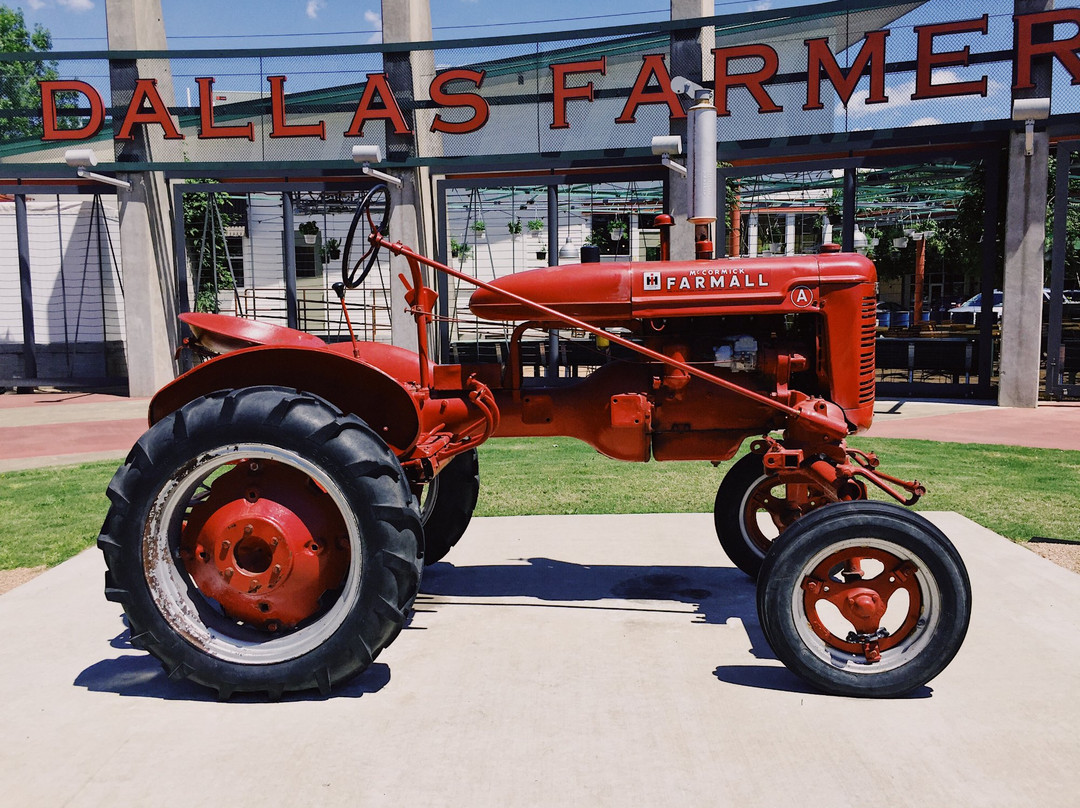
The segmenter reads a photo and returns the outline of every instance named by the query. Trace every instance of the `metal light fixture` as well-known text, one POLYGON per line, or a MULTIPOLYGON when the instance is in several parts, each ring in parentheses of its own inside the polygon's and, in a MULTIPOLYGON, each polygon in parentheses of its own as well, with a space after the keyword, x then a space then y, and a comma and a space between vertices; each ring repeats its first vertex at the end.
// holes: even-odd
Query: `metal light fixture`
POLYGON ((1051 102, 1049 98, 1017 98, 1012 101, 1012 120, 1017 121, 1023 121, 1025 128, 1025 156, 1032 156, 1034 151, 1033 137, 1035 121, 1046 120, 1049 116, 1051 102))
POLYGON ((381 151, 379 145, 365 144, 358 144, 353 146, 351 152, 353 161, 362 164, 361 171, 365 174, 392 184, 398 187, 402 186, 402 180, 386 173, 370 167, 369 163, 376 162, 381 162, 381 151))
POLYGON ((64 159, 68 166, 77 168, 77 175, 81 178, 92 180, 130 191, 132 186, 130 182, 88 171, 87 168, 97 165, 97 157, 93 149, 70 149, 65 151, 64 159))

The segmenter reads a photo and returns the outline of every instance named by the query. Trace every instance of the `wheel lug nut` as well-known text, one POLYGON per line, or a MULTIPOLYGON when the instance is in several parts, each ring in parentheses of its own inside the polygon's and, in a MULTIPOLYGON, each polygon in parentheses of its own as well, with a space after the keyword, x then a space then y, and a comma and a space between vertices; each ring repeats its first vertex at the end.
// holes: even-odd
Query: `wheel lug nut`
POLYGON ((229 567, 223 571, 223 576, 226 582, 230 581, 233 576, 235 572, 233 568, 229 567))
POLYGON ((244 537, 250 537, 253 533, 253 524, 247 524, 244 528, 243 533, 244 537))

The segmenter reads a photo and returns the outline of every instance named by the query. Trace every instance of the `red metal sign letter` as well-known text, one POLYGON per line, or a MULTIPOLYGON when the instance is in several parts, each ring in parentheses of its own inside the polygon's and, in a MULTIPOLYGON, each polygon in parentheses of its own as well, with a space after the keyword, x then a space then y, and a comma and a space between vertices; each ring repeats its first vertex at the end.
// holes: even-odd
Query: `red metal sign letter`
POLYGON ((115 137, 119 140, 133 140, 132 130, 135 124, 157 124, 161 126, 166 139, 184 139, 173 121, 165 104, 156 88, 157 80, 139 78, 136 82, 135 90, 122 124, 121 128, 115 137), (149 102, 150 110, 143 110, 143 102, 149 102))
POLYGON ((489 117, 489 105, 482 97, 474 93, 450 93, 445 90, 445 85, 453 81, 465 81, 473 83, 477 89, 481 88, 486 72, 464 69, 456 69, 446 71, 436 76, 430 86, 430 96, 435 103, 445 107, 470 107, 473 111, 473 116, 468 120, 456 122, 446 122, 441 114, 437 114, 432 122, 431 131, 455 134, 462 134, 478 130, 485 125, 489 117))
POLYGON ((671 89, 671 80, 662 54, 651 54, 643 57, 643 63, 621 115, 616 119, 616 123, 635 123, 638 105, 667 104, 670 119, 684 119, 686 115, 675 92, 671 89), (655 80, 656 86, 652 89, 648 89, 651 80, 655 80))
POLYGON ((211 77, 200 77, 195 79, 199 87, 200 123, 198 138, 203 139, 226 138, 245 138, 254 142, 254 131, 252 121, 242 125, 224 126, 215 125, 214 119, 212 89, 215 80, 211 77))
POLYGON ((970 46, 965 45, 961 50, 938 53, 933 52, 933 41, 936 36, 972 32, 987 35, 988 18, 985 14, 980 18, 966 21, 914 27, 917 37, 916 90, 911 96, 912 100, 961 95, 987 95, 987 75, 976 81, 932 84, 932 73, 935 68, 954 65, 965 66, 969 63, 970 46))
POLYGON ((345 133, 346 136, 362 136, 364 124, 369 120, 384 119, 393 123, 395 134, 410 134, 412 131, 407 124, 390 88, 385 74, 368 74, 363 93, 348 129, 345 133), (377 100, 381 106, 375 107, 371 106, 377 100))
POLYGON ((93 136, 100 130, 104 122, 105 113, 103 101, 95 89, 85 82, 75 80, 65 81, 54 80, 39 82, 42 101, 43 140, 48 141, 85 139, 93 136), (85 125, 79 128, 58 128, 57 94, 69 92, 80 93, 86 97, 89 103, 90 115, 85 125))
POLYGON ((775 76, 779 66, 779 58, 777 53, 772 47, 762 44, 713 49, 715 68, 716 107, 718 116, 727 116, 731 114, 727 104, 728 98, 728 91, 731 87, 742 86, 746 88, 758 103, 759 113, 774 113, 783 111, 782 107, 775 104, 764 87, 764 82, 775 76), (745 73, 729 74, 729 61, 755 57, 761 59, 763 64, 758 70, 745 73))
POLYGON ((553 72, 553 121, 549 128, 569 128, 566 117, 566 102, 571 99, 582 99, 591 102, 594 98, 594 88, 591 82, 575 87, 566 87, 565 82, 566 76, 573 73, 598 72, 602 75, 606 75, 606 56, 601 59, 550 65, 553 72))
POLYGON ((885 41, 890 31, 867 32, 863 46, 846 74, 839 66, 829 46, 827 38, 805 40, 808 53, 807 98, 804 110, 823 109, 820 98, 821 70, 824 70, 843 104, 847 105, 859 81, 869 65, 870 69, 870 94, 866 100, 866 104, 887 103, 889 98, 885 95, 885 41))
POLYGON ((325 121, 320 120, 315 124, 305 124, 291 125, 286 123, 284 95, 283 85, 286 80, 286 76, 270 76, 266 78, 271 83, 271 100, 272 126, 269 134, 270 138, 285 137, 317 137, 326 140, 325 121))

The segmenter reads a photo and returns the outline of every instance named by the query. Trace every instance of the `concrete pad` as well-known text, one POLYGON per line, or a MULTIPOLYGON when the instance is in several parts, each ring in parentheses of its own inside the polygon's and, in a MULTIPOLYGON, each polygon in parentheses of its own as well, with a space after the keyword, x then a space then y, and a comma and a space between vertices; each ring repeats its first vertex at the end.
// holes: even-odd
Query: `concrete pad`
POLYGON ((237 805, 608 806, 985 806, 1073 805, 1080 786, 1080 578, 953 513, 929 514, 957 544, 971 570, 975 609, 967 643, 949 669, 911 699, 872 701, 827 697, 809 690, 774 659, 757 625, 753 584, 728 563, 715 542, 710 515, 527 517, 477 519, 446 562, 429 569, 413 622, 366 673, 327 700, 305 695, 271 705, 246 698, 220 704, 197 686, 169 682, 154 660, 128 646, 119 607, 103 600, 101 555, 91 550, 0 598, 0 771, 6 804, 87 806, 131 804, 237 805))

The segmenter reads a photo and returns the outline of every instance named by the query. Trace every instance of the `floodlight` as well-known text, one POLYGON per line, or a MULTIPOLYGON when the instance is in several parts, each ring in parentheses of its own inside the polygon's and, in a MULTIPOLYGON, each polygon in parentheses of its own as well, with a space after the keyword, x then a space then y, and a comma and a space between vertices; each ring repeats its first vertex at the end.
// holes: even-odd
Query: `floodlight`
POLYGON ((77 168, 77 175, 81 178, 92 180, 131 191, 131 183, 126 181, 88 171, 86 167, 97 165, 97 154, 91 149, 83 149, 70 149, 65 151, 64 158, 65 162, 68 166, 77 168))
POLYGON ((371 168, 369 164, 381 162, 381 148, 376 144, 355 144, 351 151, 353 161, 362 164, 361 169, 363 173, 399 187, 402 185, 402 180, 381 171, 371 168))

